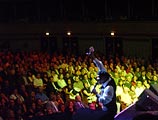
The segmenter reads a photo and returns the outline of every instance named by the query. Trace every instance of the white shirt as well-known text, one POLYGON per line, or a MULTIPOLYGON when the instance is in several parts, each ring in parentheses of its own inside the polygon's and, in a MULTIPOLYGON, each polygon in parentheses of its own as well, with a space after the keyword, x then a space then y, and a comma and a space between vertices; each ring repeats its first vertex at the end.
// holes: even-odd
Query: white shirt
POLYGON ((137 97, 139 97, 142 92, 143 92, 145 88, 143 87, 136 87, 135 92, 137 97))
POLYGON ((109 85, 109 86, 104 87, 106 88, 101 89, 101 91, 99 95, 97 95, 98 97, 98 101, 100 102, 104 104, 102 105, 105 105, 111 102, 114 95, 114 91, 113 87, 109 85))

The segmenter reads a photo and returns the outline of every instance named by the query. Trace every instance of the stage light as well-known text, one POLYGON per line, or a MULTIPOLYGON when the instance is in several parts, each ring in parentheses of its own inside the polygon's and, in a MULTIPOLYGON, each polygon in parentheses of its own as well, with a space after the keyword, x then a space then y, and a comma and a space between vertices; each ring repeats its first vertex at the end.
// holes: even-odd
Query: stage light
POLYGON ((116 34, 113 32, 111 32, 111 36, 114 36, 116 34))
POLYGON ((67 35, 70 36, 71 34, 71 32, 67 32, 67 35))
POLYGON ((44 33, 48 36, 49 36, 49 32, 44 33))

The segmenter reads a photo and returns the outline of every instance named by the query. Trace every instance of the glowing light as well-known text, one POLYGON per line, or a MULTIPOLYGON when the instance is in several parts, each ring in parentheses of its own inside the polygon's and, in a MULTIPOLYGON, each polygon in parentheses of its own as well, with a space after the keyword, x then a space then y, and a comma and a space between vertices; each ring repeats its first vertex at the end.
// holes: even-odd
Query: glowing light
POLYGON ((71 32, 67 32, 67 35, 70 36, 71 34, 71 32))
POLYGON ((46 35, 49 36, 49 32, 46 32, 46 35))
POLYGON ((111 36, 114 36, 116 34, 113 32, 111 32, 111 36))

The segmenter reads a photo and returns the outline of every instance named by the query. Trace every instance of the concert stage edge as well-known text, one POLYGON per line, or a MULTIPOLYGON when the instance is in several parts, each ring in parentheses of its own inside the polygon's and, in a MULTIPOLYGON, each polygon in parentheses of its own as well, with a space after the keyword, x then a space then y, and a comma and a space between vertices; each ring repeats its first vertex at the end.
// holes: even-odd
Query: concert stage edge
POLYGON ((115 120, 158 120, 158 97, 154 92, 149 89, 145 89, 141 95, 139 97, 137 102, 131 105, 119 113, 115 116, 115 120))

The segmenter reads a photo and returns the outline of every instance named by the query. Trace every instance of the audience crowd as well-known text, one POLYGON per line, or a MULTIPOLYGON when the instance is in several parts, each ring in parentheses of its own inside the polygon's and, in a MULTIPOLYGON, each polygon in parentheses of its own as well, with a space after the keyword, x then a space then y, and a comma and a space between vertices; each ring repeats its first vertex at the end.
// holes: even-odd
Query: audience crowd
MULTIPOLYGON (((100 109, 99 105, 96 101, 96 96, 91 92, 93 88, 97 81, 96 79, 98 70, 96 66, 93 63, 92 59, 90 59, 85 55, 63 54, 60 52, 53 53, 52 55, 46 53, 34 51, 30 52, 24 52, 20 51, 16 52, 13 52, 9 50, 5 50, 0 52, 0 119, 5 120, 19 120, 32 119, 35 117, 50 115, 61 113, 66 114, 68 119, 70 120, 71 116, 74 115, 79 108, 87 108, 93 110, 100 109)), ((137 101, 139 96, 146 88, 150 88, 151 84, 158 84, 158 62, 153 60, 146 60, 142 58, 131 58, 123 56, 107 57, 98 52, 97 57, 103 62, 105 67, 110 74, 114 79, 116 83, 117 87, 116 93, 117 97, 117 101, 118 113, 133 103, 137 101)), ((96 88, 101 87, 98 84, 96 88)))

